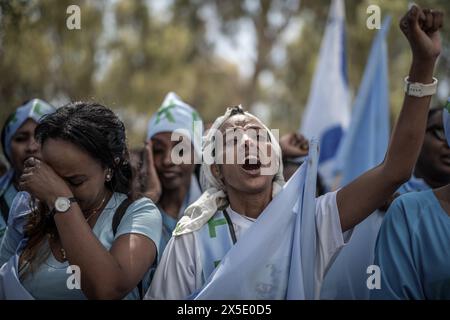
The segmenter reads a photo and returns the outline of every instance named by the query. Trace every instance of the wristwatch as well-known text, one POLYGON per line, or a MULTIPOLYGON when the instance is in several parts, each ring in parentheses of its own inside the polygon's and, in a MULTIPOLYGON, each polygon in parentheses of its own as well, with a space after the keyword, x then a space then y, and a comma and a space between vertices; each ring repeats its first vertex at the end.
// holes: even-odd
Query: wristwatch
POLYGON ((433 77, 433 82, 430 84, 424 84, 416 82, 410 82, 408 77, 405 78, 405 83, 404 90, 407 95, 417 97, 422 97, 434 95, 436 93, 437 89, 438 80, 437 79, 433 77))
POLYGON ((77 202, 76 198, 72 197, 71 198, 65 197, 57 197, 54 204, 54 209, 55 213, 63 213, 68 211, 70 207, 72 202, 77 202))

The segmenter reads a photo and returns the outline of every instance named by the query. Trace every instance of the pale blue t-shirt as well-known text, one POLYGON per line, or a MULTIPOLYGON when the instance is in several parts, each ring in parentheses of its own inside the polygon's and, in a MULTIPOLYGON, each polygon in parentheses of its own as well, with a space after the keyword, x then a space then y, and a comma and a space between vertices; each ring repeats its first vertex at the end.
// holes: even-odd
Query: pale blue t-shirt
POLYGON ((371 289, 371 299, 450 299, 450 216, 444 211, 432 190, 409 193, 397 198, 390 207, 385 217, 378 236, 375 252, 375 265, 380 266, 381 276, 381 289, 371 289))
MULTIPOLYGON (((13 200, 18 192, 16 188, 14 187, 13 183, 10 183, 10 184, 6 189, 3 195, 3 196, 8 207, 11 207, 13 200)), ((0 215, 0 243, 5 233, 7 225, 7 221, 4 221, 3 216, 4 215, 0 215)))
POLYGON ((413 176, 396 191, 400 194, 403 194, 411 192, 418 192, 427 190, 432 189, 425 181, 425 180, 421 178, 417 178, 415 175, 411 175, 413 176))
POLYGON ((0 245, 0 266, 7 262, 16 252, 20 242, 24 237, 24 227, 27 221, 28 216, 32 210, 31 207, 31 197, 29 193, 23 191, 19 191, 11 203, 7 226, 4 236, 0 245))
POLYGON ((197 200, 202 194, 198 181, 195 175, 192 175, 189 189, 184 199, 181 207, 178 214, 178 218, 176 219, 169 215, 160 207, 158 207, 160 211, 162 218, 162 223, 163 223, 161 240, 160 245, 160 257, 170 239, 179 219, 183 216, 185 211, 187 207, 197 200))
MULTIPOLYGON (((142 198, 134 202, 129 206, 120 223, 117 229, 117 233, 113 236, 112 225, 112 220, 115 212, 118 207, 127 196, 119 193, 114 193, 103 211, 99 217, 93 229, 93 232, 106 249, 110 249, 115 239, 124 234, 132 233, 144 235, 153 241, 157 248, 159 257, 159 245, 161 237, 162 222, 160 213, 151 200, 147 198, 142 198)), ((56 260, 52 254, 50 253, 48 258, 40 265, 34 271, 32 275, 28 274, 21 282, 24 287, 35 299, 86 299, 81 289, 69 289, 67 285, 67 280, 71 275, 68 271, 69 263, 66 261, 62 263, 56 260)), ((149 286, 151 274, 157 261, 146 273, 143 279, 143 287, 144 293, 149 286)), ((139 299, 139 293, 137 287, 123 299, 139 299)), ((47 241, 41 249, 43 252, 49 249, 47 241)), ((7 244, 11 246, 13 241, 4 241, 3 245, 7 244)))

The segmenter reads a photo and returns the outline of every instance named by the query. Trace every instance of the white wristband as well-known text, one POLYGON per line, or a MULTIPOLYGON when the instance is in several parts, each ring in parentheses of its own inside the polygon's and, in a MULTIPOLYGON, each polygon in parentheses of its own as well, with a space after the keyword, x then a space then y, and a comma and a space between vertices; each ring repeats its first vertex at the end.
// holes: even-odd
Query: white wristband
POLYGON ((404 90, 407 95, 417 97, 422 97, 434 95, 436 93, 437 89, 438 80, 437 79, 433 77, 433 82, 430 84, 424 84, 416 82, 409 82, 409 76, 404 79, 405 83, 404 90))

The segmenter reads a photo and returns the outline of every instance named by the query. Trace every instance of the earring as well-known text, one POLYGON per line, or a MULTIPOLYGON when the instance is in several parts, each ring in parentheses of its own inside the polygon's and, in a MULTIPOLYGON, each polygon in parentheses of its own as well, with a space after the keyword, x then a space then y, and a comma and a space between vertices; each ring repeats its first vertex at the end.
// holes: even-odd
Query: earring
POLYGON ((106 180, 107 182, 111 181, 112 178, 111 169, 108 169, 108 173, 106 175, 106 180))

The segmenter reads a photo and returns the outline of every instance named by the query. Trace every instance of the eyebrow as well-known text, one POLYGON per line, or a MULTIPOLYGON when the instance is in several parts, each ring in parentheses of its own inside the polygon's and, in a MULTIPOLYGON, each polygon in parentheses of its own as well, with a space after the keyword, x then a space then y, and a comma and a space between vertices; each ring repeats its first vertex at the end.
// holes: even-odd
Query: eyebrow
POLYGON ((252 129, 260 129, 264 130, 265 128, 256 124, 249 123, 242 125, 236 124, 233 125, 229 124, 228 124, 220 129, 224 130, 232 130, 241 129, 245 130, 252 129))
POLYGON ((248 127, 245 126, 244 129, 257 129, 264 130, 264 128, 255 124, 253 124, 248 127))
MULTIPOLYGON (((172 144, 172 142, 176 142, 174 141, 170 141, 172 140, 167 141, 166 139, 156 137, 152 137, 151 139, 154 146, 156 144, 165 146, 168 145, 172 144)), ((175 141, 177 142, 179 142, 179 141, 175 141)))
POLYGON ((13 136, 13 137, 21 135, 26 135, 28 136, 34 134, 28 130, 21 130, 23 131, 18 130, 13 136))

